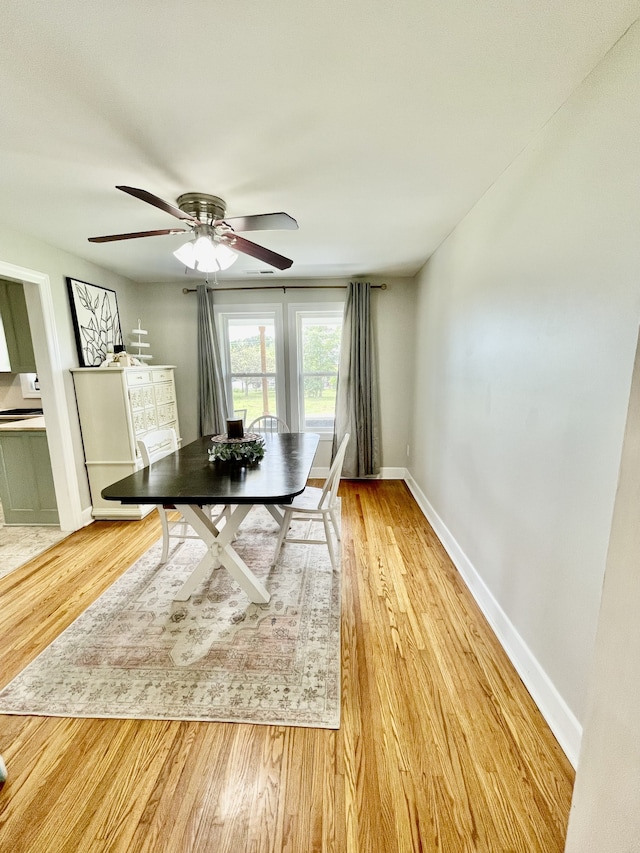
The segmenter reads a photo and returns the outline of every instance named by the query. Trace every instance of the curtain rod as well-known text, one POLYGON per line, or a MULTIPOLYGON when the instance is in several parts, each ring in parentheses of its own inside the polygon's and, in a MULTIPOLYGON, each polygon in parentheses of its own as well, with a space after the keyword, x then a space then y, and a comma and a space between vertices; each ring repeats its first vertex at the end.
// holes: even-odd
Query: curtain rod
MULTIPOLYGON (((208 287, 208 290, 215 292, 254 290, 272 290, 281 289, 286 293, 287 289, 314 289, 318 290, 327 289, 345 289, 347 285, 326 285, 322 286, 308 285, 267 285, 263 286, 233 287, 220 288, 222 287, 208 287)), ((378 289, 387 290, 387 284, 383 283, 379 285, 371 285, 371 289, 378 289)), ((197 292, 196 288, 185 288, 182 289, 183 294, 193 293, 197 292)))

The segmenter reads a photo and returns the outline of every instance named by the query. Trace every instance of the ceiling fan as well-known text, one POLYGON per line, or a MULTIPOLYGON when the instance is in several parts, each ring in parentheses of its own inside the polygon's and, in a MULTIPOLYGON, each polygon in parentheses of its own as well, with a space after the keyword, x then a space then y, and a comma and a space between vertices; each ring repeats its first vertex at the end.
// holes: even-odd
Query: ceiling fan
POLYGON ((236 258, 236 252, 249 255, 281 270, 290 268, 294 261, 238 235, 237 231, 298 229, 297 220, 283 212, 225 218, 226 204, 224 200, 214 195, 192 192, 183 194, 178 197, 176 206, 145 190, 127 186, 117 186, 116 188, 152 205, 181 220, 186 224, 187 228, 171 228, 87 238, 92 242, 97 243, 190 232, 196 239, 181 247, 174 253, 186 266, 206 272, 227 268, 236 258))

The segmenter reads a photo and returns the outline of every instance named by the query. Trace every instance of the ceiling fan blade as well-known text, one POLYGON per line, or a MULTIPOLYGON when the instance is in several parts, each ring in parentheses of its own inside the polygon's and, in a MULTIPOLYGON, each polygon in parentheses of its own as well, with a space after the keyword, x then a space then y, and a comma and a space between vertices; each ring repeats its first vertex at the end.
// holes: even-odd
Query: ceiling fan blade
POLYGON ((298 228, 298 224, 296 220, 286 213, 282 212, 272 213, 239 217, 226 218, 215 224, 226 224, 235 231, 280 230, 294 230, 298 228))
POLYGON ((281 270, 287 269, 292 266, 293 261, 275 252, 257 244, 247 240, 235 234, 226 234, 221 237, 220 240, 234 250, 251 256, 281 270))
POLYGON ((140 232, 136 232, 112 235, 103 236, 88 238, 89 242, 99 243, 123 240, 145 237, 175 234, 184 232, 188 229, 178 228, 173 229, 165 229, 140 232))
POLYGON ((145 190, 126 186, 116 186, 116 188, 148 203, 164 211, 177 218, 190 221, 199 224, 199 220, 181 210, 177 207, 169 203, 145 190))

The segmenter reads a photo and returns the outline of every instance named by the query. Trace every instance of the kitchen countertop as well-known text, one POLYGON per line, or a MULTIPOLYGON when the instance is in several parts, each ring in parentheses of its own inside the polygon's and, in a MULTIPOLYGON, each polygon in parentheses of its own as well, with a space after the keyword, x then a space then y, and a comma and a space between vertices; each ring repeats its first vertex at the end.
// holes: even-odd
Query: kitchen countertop
POLYGON ((44 416, 37 417, 31 417, 20 420, 0 423, 0 431, 45 431, 46 429, 44 416))

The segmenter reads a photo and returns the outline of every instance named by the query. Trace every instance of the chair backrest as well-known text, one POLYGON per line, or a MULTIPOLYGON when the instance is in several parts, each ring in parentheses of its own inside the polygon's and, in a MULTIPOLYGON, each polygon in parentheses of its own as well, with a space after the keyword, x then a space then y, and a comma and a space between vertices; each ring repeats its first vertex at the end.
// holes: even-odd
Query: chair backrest
POLYGON ((285 421, 274 415, 264 414, 251 422, 247 428, 247 432, 278 433, 288 433, 291 431, 285 421))
POLYGON ((350 438, 350 434, 346 432, 336 453, 322 491, 318 506, 319 509, 325 509, 334 505, 337 498, 338 489, 347 446, 350 438))
POLYGON ((147 433, 139 439, 137 443, 142 459, 144 466, 150 466, 156 461, 173 452, 178 449, 177 435, 175 429, 171 428, 166 428, 152 431, 147 433))

